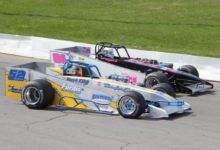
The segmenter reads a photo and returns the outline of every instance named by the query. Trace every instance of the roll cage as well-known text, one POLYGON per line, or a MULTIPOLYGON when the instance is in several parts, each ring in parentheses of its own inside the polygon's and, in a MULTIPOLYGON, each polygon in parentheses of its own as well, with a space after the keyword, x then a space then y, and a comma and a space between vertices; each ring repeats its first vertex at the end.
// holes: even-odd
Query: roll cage
MULTIPOLYGON (((125 46, 124 45, 120 45, 107 42, 98 42, 95 46, 95 54, 97 58, 99 54, 100 55, 102 51, 106 48, 111 48, 115 50, 118 56, 117 58, 122 58, 119 52, 119 50, 124 50, 127 56, 126 58, 129 59, 131 58, 125 46)), ((124 56, 123 58, 125 58, 124 56)))
POLYGON ((82 68, 83 71, 82 76, 84 77, 97 78, 101 77, 101 74, 97 66, 92 64, 84 63, 86 62, 74 61, 66 61, 63 66, 63 71, 65 72, 66 69, 71 66, 74 65, 82 68))

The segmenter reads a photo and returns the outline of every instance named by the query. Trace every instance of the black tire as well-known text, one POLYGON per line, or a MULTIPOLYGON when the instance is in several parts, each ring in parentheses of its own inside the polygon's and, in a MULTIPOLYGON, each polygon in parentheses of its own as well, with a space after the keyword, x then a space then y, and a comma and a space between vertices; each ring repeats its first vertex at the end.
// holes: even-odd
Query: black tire
MULTIPOLYGON (((130 91, 128 92, 124 95, 122 96, 118 102, 118 110, 119 114, 125 118, 135 119, 139 117, 142 113, 144 113, 147 106, 147 103, 144 98, 141 94, 135 91, 130 91), (136 107, 135 108, 131 113, 126 113, 124 109, 123 111, 123 105, 126 100, 126 99, 130 98, 130 100, 132 100, 136 107)), ((127 105, 129 105, 128 102, 127 105)), ((127 107, 126 105, 125 107, 127 107)))
POLYGON ((98 54, 97 56, 98 60, 102 60, 103 56, 103 54, 98 54))
POLYGON ((175 98, 176 98, 176 96, 175 92, 173 88, 170 84, 166 83, 160 83, 156 85, 151 88, 158 91, 160 91, 169 95, 175 98))
POLYGON ((149 88, 151 88, 156 85, 160 83, 169 83, 169 81, 167 77, 164 73, 160 72, 155 72, 148 74, 145 79, 144 82, 144 87, 149 88))
POLYGON ((150 61, 149 59, 150 64, 158 64, 158 61, 156 60, 151 59, 150 61))
POLYGON ((53 102, 55 92, 52 86, 47 80, 43 79, 39 79, 37 80, 31 81, 27 83, 24 87, 22 91, 22 100, 23 104, 27 106, 28 108, 35 109, 42 109, 47 107, 52 104, 52 100, 53 102))
POLYGON ((180 67, 179 66, 178 70, 181 71, 188 73, 189 73, 198 77, 199 77, 199 72, 198 71, 194 66, 190 65, 184 65, 180 67))

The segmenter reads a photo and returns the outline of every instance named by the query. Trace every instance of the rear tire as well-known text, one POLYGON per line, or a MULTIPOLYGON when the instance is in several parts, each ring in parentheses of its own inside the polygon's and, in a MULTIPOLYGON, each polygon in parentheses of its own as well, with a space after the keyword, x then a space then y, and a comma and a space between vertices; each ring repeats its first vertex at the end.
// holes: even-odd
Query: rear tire
POLYGON ((28 108, 35 109, 42 109, 47 107, 52 104, 52 103, 54 96, 55 91, 54 90, 52 86, 47 80, 43 79, 39 79, 37 80, 31 81, 27 83, 24 87, 22 91, 22 100, 23 104, 27 106, 28 108))
POLYGON ((148 74, 145 79, 144 82, 144 86, 147 88, 151 88, 156 85, 160 83, 169 83, 169 81, 166 75, 161 72, 154 72, 149 74, 148 74))
POLYGON ((139 117, 142 113, 144 113, 147 106, 147 103, 144 98, 141 94, 135 91, 131 91, 122 96, 118 102, 118 110, 119 114, 125 118, 135 119, 139 117))
POLYGON ((160 83, 156 85, 151 88, 158 91, 160 91, 169 95, 175 98, 176 98, 176 96, 175 92, 173 88, 170 84, 166 83, 160 83))
POLYGON ((199 77, 199 72, 198 71, 194 66, 190 65, 184 65, 180 67, 179 66, 178 70, 181 71, 188 73, 189 73, 198 77, 199 77))

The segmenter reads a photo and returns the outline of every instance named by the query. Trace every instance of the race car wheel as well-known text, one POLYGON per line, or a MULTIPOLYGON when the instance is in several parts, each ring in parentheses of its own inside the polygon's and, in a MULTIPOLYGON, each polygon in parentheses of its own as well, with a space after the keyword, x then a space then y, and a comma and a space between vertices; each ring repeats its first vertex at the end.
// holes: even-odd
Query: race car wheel
POLYGON ((199 77, 199 72, 198 71, 194 66, 190 65, 184 65, 180 67, 179 66, 178 70, 181 71, 188 73, 189 73, 198 77, 199 77))
POLYGON ((167 76, 161 72, 155 72, 148 74, 145 79, 144 82, 144 86, 147 88, 151 88, 156 85, 160 83, 169 83, 167 76))
POLYGON ((98 54, 97 56, 98 60, 102 60, 103 56, 103 54, 98 54))
POLYGON ((27 106, 28 108, 37 109, 41 109, 45 108, 50 105, 51 105, 52 101, 54 97, 54 93, 55 93, 53 88, 51 84, 46 80, 42 79, 38 79, 38 80, 31 81, 26 84, 22 91, 22 100, 23 104, 27 106))
POLYGON ((122 96, 118 102, 118 110, 119 114, 125 118, 130 118, 134 119, 139 117, 142 113, 144 113, 147 106, 147 103, 144 98, 140 93, 133 91, 131 91, 122 96))
POLYGON ((156 60, 151 59, 150 61, 149 59, 150 64, 158 64, 158 61, 156 60))
POLYGON ((169 95, 175 98, 176 98, 176 96, 175 92, 173 88, 170 84, 166 83, 160 83, 156 85, 151 88, 158 91, 160 91, 169 95))

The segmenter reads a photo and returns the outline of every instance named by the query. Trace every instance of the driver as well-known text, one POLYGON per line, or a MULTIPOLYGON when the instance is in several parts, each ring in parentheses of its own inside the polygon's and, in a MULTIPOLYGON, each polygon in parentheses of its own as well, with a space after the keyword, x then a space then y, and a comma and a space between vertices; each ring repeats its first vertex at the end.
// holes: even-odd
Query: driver
POLYGON ((114 59, 112 58, 114 58, 114 53, 113 48, 109 48, 111 49, 104 49, 100 54, 105 57, 110 58, 114 59))
POLYGON ((78 76, 82 76, 82 68, 78 66, 70 65, 72 66, 70 66, 66 69, 64 73, 66 74, 64 75, 78 76))

